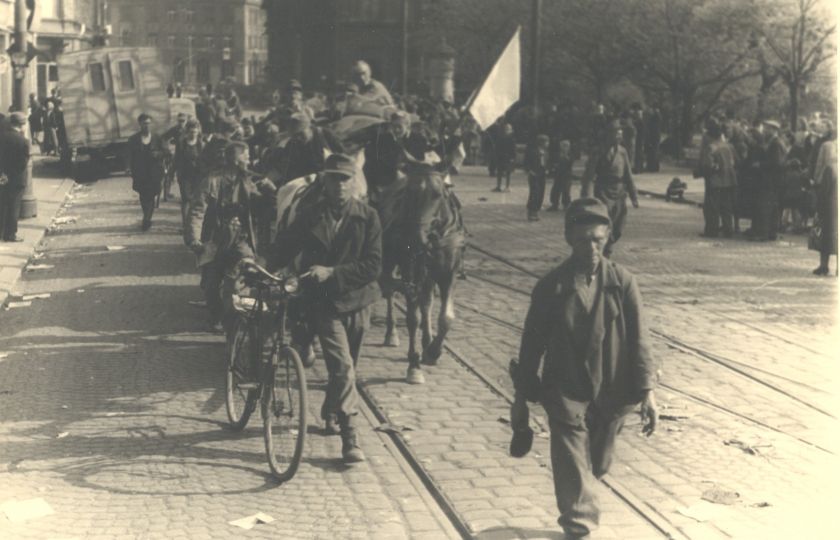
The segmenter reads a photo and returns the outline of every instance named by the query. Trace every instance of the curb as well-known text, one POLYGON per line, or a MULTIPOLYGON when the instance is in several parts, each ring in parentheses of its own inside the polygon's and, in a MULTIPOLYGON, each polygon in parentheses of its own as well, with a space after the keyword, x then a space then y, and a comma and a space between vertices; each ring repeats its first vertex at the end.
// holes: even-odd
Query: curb
MULTIPOLYGON (((0 288, 0 305, 5 311, 9 298, 14 298, 11 293, 20 280, 26 267, 31 263, 36 252, 41 245, 54 219, 64 209, 72 194, 79 184, 70 178, 62 178, 54 193, 61 197, 61 201, 44 222, 44 226, 37 232, 34 241, 27 242, 28 252, 19 264, 5 267, 0 270, 0 288)), ((33 220, 41 217, 43 221, 43 216, 36 216, 33 220)), ((23 219, 21 223, 27 223, 23 219)))

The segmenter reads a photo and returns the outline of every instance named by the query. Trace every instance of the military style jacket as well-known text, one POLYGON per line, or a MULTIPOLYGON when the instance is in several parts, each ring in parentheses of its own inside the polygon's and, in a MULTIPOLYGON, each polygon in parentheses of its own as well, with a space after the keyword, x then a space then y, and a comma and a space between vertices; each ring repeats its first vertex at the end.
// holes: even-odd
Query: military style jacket
POLYGON ((641 296, 634 276, 618 264, 604 259, 597 274, 598 288, 590 312, 583 317, 589 322, 582 325, 574 268, 570 258, 539 281, 533 291, 520 348, 519 369, 514 375, 515 390, 531 401, 542 401, 550 415, 556 415, 565 422, 575 424, 582 422, 589 403, 595 403, 607 413, 621 410, 641 401, 645 392, 656 387, 658 365, 651 353, 643 317, 641 296), (541 363, 543 367, 541 379, 537 374, 541 363))

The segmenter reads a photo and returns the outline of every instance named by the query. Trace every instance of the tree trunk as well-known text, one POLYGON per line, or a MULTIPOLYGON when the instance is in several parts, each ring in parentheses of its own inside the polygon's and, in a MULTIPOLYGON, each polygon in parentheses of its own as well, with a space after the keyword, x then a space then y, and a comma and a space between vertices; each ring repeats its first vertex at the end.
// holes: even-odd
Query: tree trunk
POLYGON ((791 130, 795 130, 797 125, 798 119, 799 95, 799 81, 795 78, 789 85, 790 103, 789 117, 791 130))

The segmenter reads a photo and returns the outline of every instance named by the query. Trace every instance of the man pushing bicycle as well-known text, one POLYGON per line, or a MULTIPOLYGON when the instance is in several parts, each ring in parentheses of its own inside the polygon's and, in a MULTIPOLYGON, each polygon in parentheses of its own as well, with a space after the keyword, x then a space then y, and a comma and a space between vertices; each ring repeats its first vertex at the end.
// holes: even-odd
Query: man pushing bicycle
POLYGON ((327 158, 321 177, 324 188, 324 198, 299 216, 286 230, 279 233, 267 257, 271 269, 286 267, 300 254, 299 268, 306 270, 301 277, 306 316, 320 342, 328 373, 325 401, 321 411, 328 433, 340 432, 342 439, 342 458, 347 463, 364 461, 365 457, 359 445, 355 423, 358 407, 355 370, 366 330, 369 325, 371 307, 381 296, 377 280, 381 271, 381 226, 376 212, 365 203, 352 196, 352 179, 355 174, 355 160, 343 154, 333 154, 327 158))

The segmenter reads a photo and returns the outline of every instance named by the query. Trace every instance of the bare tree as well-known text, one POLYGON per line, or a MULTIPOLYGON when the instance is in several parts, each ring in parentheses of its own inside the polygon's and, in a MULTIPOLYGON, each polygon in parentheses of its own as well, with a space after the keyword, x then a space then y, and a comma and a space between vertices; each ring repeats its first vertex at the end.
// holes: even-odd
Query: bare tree
POLYGON ((836 54, 836 50, 832 45, 830 38, 836 30, 836 26, 819 0, 795 0, 795 2, 774 0, 767 0, 768 21, 761 30, 763 43, 770 52, 768 56, 769 66, 776 70, 789 89, 789 117, 790 125, 795 128, 798 122, 801 92, 823 62, 836 54))

